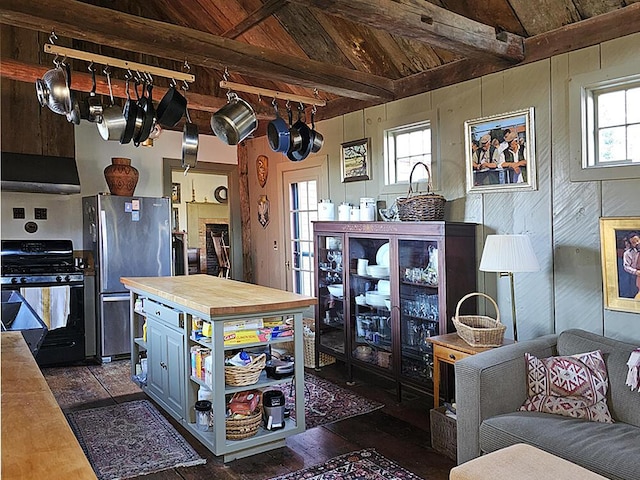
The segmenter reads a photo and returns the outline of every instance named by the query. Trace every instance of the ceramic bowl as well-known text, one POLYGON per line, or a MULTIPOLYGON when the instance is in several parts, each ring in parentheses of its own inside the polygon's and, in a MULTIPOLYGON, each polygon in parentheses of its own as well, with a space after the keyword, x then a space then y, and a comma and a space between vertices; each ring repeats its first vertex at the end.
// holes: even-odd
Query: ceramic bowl
POLYGON ((343 295, 343 284, 335 284, 333 285, 328 285, 327 287, 332 296, 341 298, 343 295))
POLYGON ((381 278, 388 277, 389 275, 389 268, 385 266, 381 265, 369 265, 367 268, 367 274, 370 276, 377 278, 381 278))

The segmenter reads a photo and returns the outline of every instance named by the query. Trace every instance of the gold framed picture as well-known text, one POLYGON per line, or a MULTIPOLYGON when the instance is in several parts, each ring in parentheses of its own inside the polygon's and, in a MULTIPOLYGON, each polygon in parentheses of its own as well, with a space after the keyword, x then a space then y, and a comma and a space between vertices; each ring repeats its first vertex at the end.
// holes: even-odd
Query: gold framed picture
POLYGON ((640 217, 610 217, 600 219, 601 257, 605 308, 615 310, 636 313, 640 313, 640 217))
POLYGON ((366 180, 370 180, 370 142, 369 138, 365 138, 359 140, 343 143, 341 153, 341 159, 342 183, 348 182, 366 180))
POLYGON ((177 204, 181 203, 181 184, 179 183, 172 183, 172 193, 171 200, 172 198, 172 203, 177 204))

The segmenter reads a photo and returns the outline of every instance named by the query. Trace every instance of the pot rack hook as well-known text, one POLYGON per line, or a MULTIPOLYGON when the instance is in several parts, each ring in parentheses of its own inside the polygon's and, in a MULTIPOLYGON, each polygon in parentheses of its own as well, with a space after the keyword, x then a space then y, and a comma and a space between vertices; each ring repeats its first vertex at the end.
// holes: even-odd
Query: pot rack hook
POLYGON ((52 30, 49 36, 49 43, 53 45, 55 44, 55 40, 59 39, 58 38, 57 35, 56 35, 54 30, 52 30))
POLYGON ((191 69, 191 67, 188 62, 186 58, 185 58, 183 66, 183 71, 184 69, 185 73, 189 73, 191 69))

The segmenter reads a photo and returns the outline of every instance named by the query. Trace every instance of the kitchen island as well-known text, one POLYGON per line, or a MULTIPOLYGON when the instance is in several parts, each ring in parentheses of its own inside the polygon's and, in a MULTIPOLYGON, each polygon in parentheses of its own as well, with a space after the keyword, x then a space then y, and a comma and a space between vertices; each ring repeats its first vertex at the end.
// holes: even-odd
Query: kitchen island
POLYGON ((142 389, 216 455, 224 455, 224 462, 284 446, 286 437, 305 431, 304 406, 303 325, 302 320, 304 310, 317 302, 315 298, 266 287, 205 275, 123 278, 122 282, 131 294, 132 375, 140 374, 135 365, 146 355, 146 377, 140 375, 142 389), (245 438, 231 440, 227 438, 226 418, 227 398, 235 393, 255 389, 265 390, 272 385, 294 383, 296 418, 287 419, 284 428, 277 430, 266 430, 262 425, 256 433, 245 438), (225 380, 225 358, 242 349, 264 349, 294 340, 294 357, 301 360, 295 363, 293 376, 277 380, 268 377, 263 370, 257 382, 249 385, 232 385, 225 380), (225 341, 225 325, 271 321, 279 319, 292 323, 294 328, 293 337, 273 338, 269 335, 235 342, 225 341), (200 388, 207 388, 213 392, 213 424, 210 431, 204 431, 196 427, 194 407, 200 388), (193 359, 203 351, 211 357, 211 368, 205 372, 205 362, 198 363, 193 359), (201 336, 197 327, 202 323, 210 325, 210 336, 201 336))

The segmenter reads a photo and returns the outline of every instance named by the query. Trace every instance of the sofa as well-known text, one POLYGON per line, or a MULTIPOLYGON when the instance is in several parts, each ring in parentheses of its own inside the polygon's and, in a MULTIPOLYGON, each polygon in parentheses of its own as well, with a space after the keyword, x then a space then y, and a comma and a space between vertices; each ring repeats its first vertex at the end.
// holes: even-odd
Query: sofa
POLYGON ((616 480, 640 480, 640 393, 625 385, 628 371, 627 362, 631 353, 637 346, 573 328, 556 335, 550 335, 489 350, 463 359, 455 363, 455 375, 457 418, 457 451, 458 465, 484 454, 519 443, 526 443, 574 463, 608 478, 616 480), (615 423, 601 423, 553 414, 518 410, 527 398, 527 369, 524 352, 540 358, 562 355, 573 355, 600 349, 604 359, 609 379, 607 405, 615 423))

